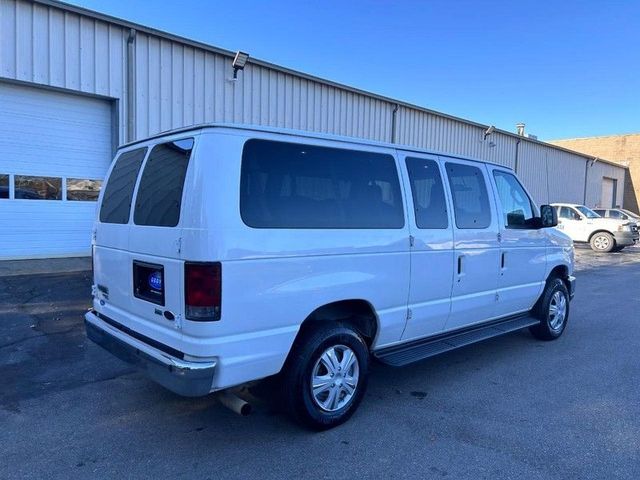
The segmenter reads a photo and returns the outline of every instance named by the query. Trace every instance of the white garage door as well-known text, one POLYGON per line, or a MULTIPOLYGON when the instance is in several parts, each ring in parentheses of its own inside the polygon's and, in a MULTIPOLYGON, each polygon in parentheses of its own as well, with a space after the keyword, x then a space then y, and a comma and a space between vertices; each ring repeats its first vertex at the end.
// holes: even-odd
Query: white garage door
POLYGON ((110 162, 112 149, 111 105, 108 101, 24 86, 0 83, 0 258, 31 258, 61 256, 81 256, 90 254, 91 227, 95 213, 97 192, 110 162))

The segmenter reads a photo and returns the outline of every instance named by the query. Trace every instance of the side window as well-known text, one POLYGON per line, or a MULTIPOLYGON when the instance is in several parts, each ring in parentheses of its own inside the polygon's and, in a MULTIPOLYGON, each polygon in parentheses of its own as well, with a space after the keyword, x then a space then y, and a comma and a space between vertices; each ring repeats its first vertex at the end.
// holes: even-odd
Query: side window
POLYGON ((0 174, 0 199, 8 199, 9 197, 9 175, 5 174, 0 174))
POLYGON ((155 145, 152 149, 143 171, 137 195, 133 222, 137 225, 174 227, 178 224, 180 216, 183 188, 189 161, 194 143, 193 138, 189 138, 155 145))
POLYGON ((491 223, 491 213, 490 206, 486 184, 480 168, 468 165, 447 162, 445 165, 452 194, 456 226, 460 229, 480 229, 489 227, 491 223))
POLYGON ((625 217, 621 212, 614 210, 609 210, 608 212, 608 216, 612 218, 621 219, 625 219, 625 217))
POLYGON ((504 171, 494 170, 493 174, 497 189, 504 218, 504 223, 506 228, 516 229, 521 228, 527 228, 527 221, 531 220, 534 216, 531 201, 515 176, 504 171))
POLYGON ((143 148, 122 153, 117 159, 115 165, 107 182, 100 210, 100 222, 107 223, 124 224, 128 223, 134 188, 139 171, 147 149, 143 148))
POLYGON ((391 155, 368 152, 262 140, 250 140, 245 143, 242 158, 240 208, 242 220, 249 226, 256 228, 371 229, 395 229, 404 227, 404 215, 398 174, 394 159, 391 155))
POLYGON ((575 220, 580 218, 580 217, 577 212, 569 207, 564 206, 559 209, 561 210, 560 211, 559 218, 562 218, 570 220, 575 220))
POLYGON ((437 162, 432 160, 410 157, 406 159, 406 163, 412 194, 415 213, 416 224, 419 229, 446 229, 448 226, 448 220, 447 209, 443 185, 439 169, 437 162))

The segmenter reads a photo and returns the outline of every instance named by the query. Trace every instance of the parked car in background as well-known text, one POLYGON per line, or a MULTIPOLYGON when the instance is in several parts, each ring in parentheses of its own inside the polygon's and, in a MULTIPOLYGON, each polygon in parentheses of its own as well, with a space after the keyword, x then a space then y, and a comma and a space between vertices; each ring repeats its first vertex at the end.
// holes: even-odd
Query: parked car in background
POLYGON ((604 218, 613 218, 623 220, 627 220, 634 223, 638 226, 640 225, 640 215, 625 209, 619 208, 613 208, 607 209, 597 208, 592 210, 604 218))
POLYGON ((347 420, 364 397, 371 358, 399 367, 462 346, 528 327, 537 339, 552 340, 563 335, 576 282, 572 275, 574 256, 572 240, 554 227, 558 220, 551 206, 537 207, 512 170, 496 164, 362 140, 275 129, 212 125, 183 129, 126 145, 119 150, 100 195, 93 239, 93 308, 85 316, 88 337, 120 358, 142 366, 154 380, 179 394, 193 396, 228 390, 220 396, 228 399, 230 388, 275 375, 283 386, 282 406, 303 423, 317 429, 330 428, 347 420))
POLYGON ((590 244, 591 248, 595 251, 603 253, 622 250, 624 247, 636 244, 639 238, 638 229, 636 224, 627 220, 616 218, 604 218, 594 211, 583 205, 563 203, 555 203, 551 205, 556 209, 558 218, 558 228, 571 237, 574 242, 585 242, 590 244))

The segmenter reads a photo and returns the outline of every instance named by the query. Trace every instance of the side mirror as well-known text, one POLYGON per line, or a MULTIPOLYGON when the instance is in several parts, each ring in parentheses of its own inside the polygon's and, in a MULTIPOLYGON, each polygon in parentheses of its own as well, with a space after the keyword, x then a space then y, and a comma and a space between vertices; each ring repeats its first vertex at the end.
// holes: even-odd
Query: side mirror
POLYGON ((557 212, 552 206, 548 205, 541 205, 540 209, 541 217, 541 224, 543 228, 553 227, 557 226, 558 222, 557 212))

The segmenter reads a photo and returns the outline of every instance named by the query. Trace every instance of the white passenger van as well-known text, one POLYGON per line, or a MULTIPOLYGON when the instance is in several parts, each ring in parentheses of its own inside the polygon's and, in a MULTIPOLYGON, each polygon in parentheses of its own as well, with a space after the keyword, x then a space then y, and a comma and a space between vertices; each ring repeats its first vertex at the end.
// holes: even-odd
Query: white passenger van
POLYGON ((405 147, 362 140, 257 127, 210 125, 177 130, 123 146, 118 152, 101 195, 93 238, 94 308, 85 315, 88 337, 122 359, 140 365, 155 381, 182 395, 199 396, 273 376, 282 384, 284 406, 300 421, 316 429, 333 427, 351 417, 364 395, 371 358, 397 367, 478 341, 527 327, 540 339, 553 340, 565 330, 574 289, 572 241, 555 227, 558 217, 549 205, 538 209, 511 169, 497 165, 405 147))

